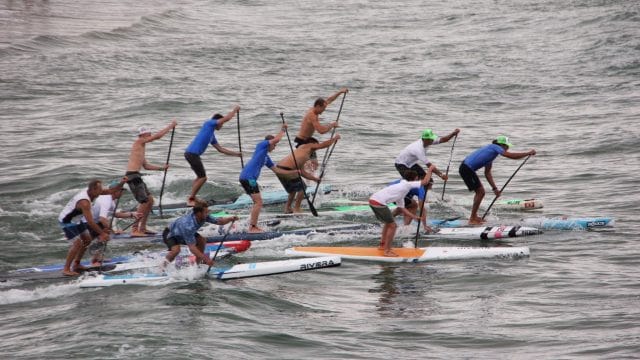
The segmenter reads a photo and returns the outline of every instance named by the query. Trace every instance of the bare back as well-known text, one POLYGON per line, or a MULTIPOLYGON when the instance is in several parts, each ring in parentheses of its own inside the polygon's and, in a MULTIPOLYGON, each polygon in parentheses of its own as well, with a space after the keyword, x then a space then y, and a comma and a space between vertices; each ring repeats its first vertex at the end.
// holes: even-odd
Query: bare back
POLYGON ((311 153, 311 148, 310 144, 305 144, 296 149, 295 149, 294 153, 295 157, 295 162, 292 155, 290 154, 280 161, 278 163, 279 166, 285 167, 291 169, 302 169, 305 163, 310 159, 311 153), (298 167, 295 166, 297 162, 298 167))
POLYGON ((319 117, 315 112, 312 106, 306 113, 302 120, 300 129, 297 137, 303 139, 307 139, 312 136, 317 126, 316 124, 319 124, 319 117))
POLYGON ((127 172, 135 172, 140 171, 145 161, 145 145, 148 141, 143 138, 138 138, 133 144, 131 150, 127 167, 127 172))

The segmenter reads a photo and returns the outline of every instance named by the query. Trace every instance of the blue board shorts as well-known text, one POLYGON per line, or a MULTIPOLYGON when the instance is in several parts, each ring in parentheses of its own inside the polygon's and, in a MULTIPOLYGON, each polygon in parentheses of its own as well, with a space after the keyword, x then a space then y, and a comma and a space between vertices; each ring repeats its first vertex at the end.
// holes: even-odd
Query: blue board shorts
POLYGON ((65 236, 68 240, 72 240, 79 236, 82 233, 88 230, 87 224, 85 223, 70 223, 66 224, 64 223, 60 223, 60 225, 65 235, 65 236))

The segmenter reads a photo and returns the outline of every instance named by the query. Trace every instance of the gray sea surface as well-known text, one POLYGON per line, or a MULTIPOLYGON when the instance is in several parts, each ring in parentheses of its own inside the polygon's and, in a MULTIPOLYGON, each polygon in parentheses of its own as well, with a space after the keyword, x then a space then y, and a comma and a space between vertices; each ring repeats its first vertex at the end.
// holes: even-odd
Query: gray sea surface
MULTIPOLYGON (((492 211, 489 220, 510 225, 527 216, 615 217, 617 227, 608 231, 551 231, 494 245, 531 247, 529 259, 489 259, 392 265, 343 260, 342 267, 224 282, 203 280, 156 286, 128 286, 100 289, 80 289, 75 281, 0 282, 0 357, 10 359, 303 359, 458 359, 634 359, 640 357, 640 265, 637 182, 640 165, 640 7, 636 1, 486 1, 290 1, 74 1, 0 1, 0 272, 63 261, 68 248, 56 220, 65 203, 95 177, 108 183, 123 176, 130 148, 140 125, 159 130, 173 119, 178 120, 162 202, 185 201, 194 175, 181 154, 206 118, 240 104, 240 144, 248 155, 263 136, 279 131, 282 111, 294 137, 304 113, 318 96, 328 97, 342 87, 350 88, 339 117, 341 139, 330 157, 324 182, 334 189, 318 203, 346 198, 362 200, 397 177, 393 159, 427 127, 442 136, 460 127, 451 162, 452 142, 430 147, 428 158, 442 170, 450 166, 445 202, 439 201, 443 181, 436 179, 429 212, 430 217, 468 216, 471 197, 456 169, 467 154, 502 134, 508 135, 516 151, 537 150, 506 187, 503 198, 542 198, 546 207, 532 213, 492 211)), ((375 231, 297 236, 254 242, 251 249, 227 261, 232 263, 285 259, 284 249, 295 245, 376 246, 380 235, 375 231)), ((238 159, 209 150, 203 156, 209 179, 200 194, 204 197, 226 198, 240 195, 238 159)), ((283 220, 283 227, 330 225, 350 221, 375 223, 372 213, 361 216, 325 216, 283 220)), ((492 168, 497 184, 504 184, 523 161, 498 158, 492 168)), ((147 159, 156 165, 165 162, 170 143, 168 136, 147 146, 147 159)), ((240 145, 234 120, 216 133, 221 145, 233 149, 240 145)), ((111 256, 161 246, 110 242, 111 256)), ((146 172, 144 179, 157 198, 163 183, 163 172, 146 172)), ((277 178, 265 168, 260 179, 264 192, 281 188, 277 178)), ((341 96, 321 115, 322 123, 337 119, 341 96)), ((433 246, 487 246, 477 241, 434 241, 433 246)), ((271 155, 275 161, 290 153, 285 138, 271 155)), ((154 217, 150 227, 160 230, 172 219, 154 217)), ((127 193, 120 206, 131 207, 135 202, 127 193)))

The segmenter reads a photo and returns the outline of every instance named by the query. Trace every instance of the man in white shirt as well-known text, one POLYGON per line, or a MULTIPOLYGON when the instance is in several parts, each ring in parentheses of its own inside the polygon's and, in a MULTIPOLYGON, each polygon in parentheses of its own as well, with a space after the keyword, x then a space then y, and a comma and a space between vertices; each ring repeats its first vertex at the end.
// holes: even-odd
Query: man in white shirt
MULTIPOLYGON (((445 137, 438 137, 431 129, 427 129, 422 132, 421 139, 414 141, 403 149, 395 160, 395 166, 403 179, 406 179, 405 173, 410 170, 418 174, 418 178, 421 179, 425 176, 425 170, 419 165, 419 161, 423 163, 428 167, 432 165, 426 156, 427 148, 431 145, 441 144, 447 142, 459 133, 460 129, 457 128, 445 137)), ((433 172, 445 181, 449 178, 434 166, 433 172)))

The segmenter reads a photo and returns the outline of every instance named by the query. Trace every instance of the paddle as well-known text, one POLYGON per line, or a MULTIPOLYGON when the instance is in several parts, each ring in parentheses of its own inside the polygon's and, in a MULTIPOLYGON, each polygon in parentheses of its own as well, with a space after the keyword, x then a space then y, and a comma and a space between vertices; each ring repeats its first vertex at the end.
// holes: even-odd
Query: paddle
MULTIPOLYGON (((306 188, 305 190, 303 186, 303 194, 309 206, 309 208, 312 214, 317 217, 318 213, 313 204, 309 198, 306 192, 306 188)), ((285 127, 285 130, 289 145, 296 169, 300 169, 300 167, 299 167, 295 156, 293 147, 291 143, 289 134, 287 129, 285 127)), ((280 113, 282 120, 283 124, 285 124, 285 120, 284 117, 283 112, 280 113)), ((304 183, 300 174, 298 172, 298 177, 300 181, 304 183)))
POLYGON ((236 220, 232 220, 231 224, 230 224, 226 233, 220 242, 212 259, 212 264, 210 265, 209 266, 205 275, 207 277, 209 276, 209 272, 211 269, 219 251, 223 244, 226 239, 230 233, 232 228, 235 221, 236 220))
MULTIPOLYGON (((450 167, 454 150, 455 143, 457 139, 458 134, 456 134, 453 141, 451 148, 450 157, 448 165, 446 169, 446 172, 445 174, 448 178, 448 174, 450 167)), ((442 196, 442 200, 444 200, 445 191, 447 182, 447 180, 445 180, 443 185, 442 196)))
MULTIPOLYGON (((103 271, 104 252, 106 251, 107 242, 103 242, 101 248, 97 250, 95 250, 102 253, 100 257, 100 265, 98 270, 99 272, 103 271)), ((111 230, 113 225, 114 220, 117 210, 120 198, 119 196, 116 200, 112 216, 111 217, 109 225, 109 230, 111 230)))
MULTIPOLYGON (((505 188, 507 185, 527 161, 531 156, 532 155, 528 155, 522 163, 505 183, 502 187, 500 191, 501 194, 505 188)), ((487 209, 482 217, 483 220, 487 215, 495 202, 499 196, 495 196, 493 200, 487 209)))
MULTIPOLYGON (((414 243, 414 247, 417 248, 418 246, 419 231, 424 209, 424 205, 427 201, 427 197, 428 185, 423 185, 424 191, 424 200, 420 209, 418 222, 415 239, 414 243)), ((418 201, 420 201, 419 198, 418 201)))
MULTIPOLYGON (((331 148, 326 150, 323 159, 321 173, 315 189, 313 194, 311 202, 314 203, 319 187, 320 189, 320 184, 324 176, 326 168, 326 164, 332 153, 335 147, 337 142, 332 144, 331 148)), ((336 124, 339 120, 339 119, 347 93, 345 92, 343 96, 339 110, 336 119, 336 124)), ((334 136, 336 127, 334 127, 331 134, 331 139, 334 136)))
POLYGON ((175 127, 173 127, 171 135, 169 148, 165 165, 163 180, 159 197, 159 204, 160 216, 163 217, 162 208, 162 199, 166 178, 168 168, 166 166, 169 164, 171 151, 175 132, 175 127))
POLYGON ((239 109, 236 113, 237 117, 237 125, 238 143, 239 151, 240 153, 241 167, 244 168, 244 164, 243 160, 241 144, 240 127, 240 122, 239 111, 240 111, 239 109))

